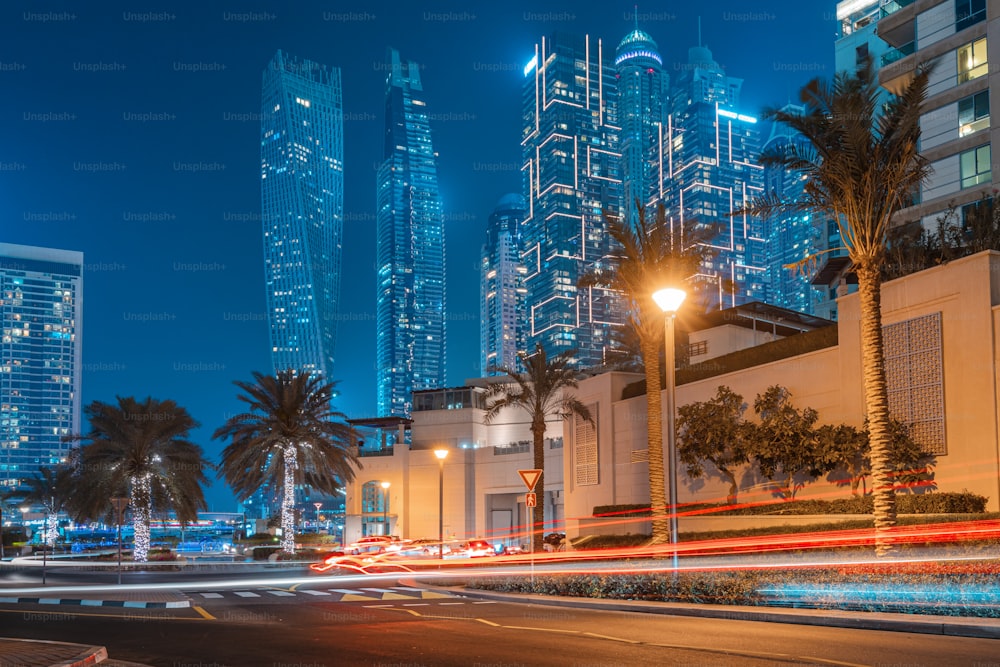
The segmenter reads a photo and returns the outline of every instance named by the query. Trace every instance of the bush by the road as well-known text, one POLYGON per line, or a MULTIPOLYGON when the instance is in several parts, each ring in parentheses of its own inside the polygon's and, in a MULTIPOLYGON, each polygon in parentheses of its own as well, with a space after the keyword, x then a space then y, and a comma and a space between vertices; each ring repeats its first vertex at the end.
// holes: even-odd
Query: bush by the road
MULTIPOLYGON (((691 512, 713 516, 772 515, 872 514, 872 496, 857 496, 834 500, 799 499, 789 501, 779 500, 772 502, 733 507, 723 504, 689 504, 678 507, 680 515, 691 512)), ((968 492, 935 492, 915 495, 903 494, 896 496, 898 514, 970 514, 984 512, 988 501, 986 497, 968 492)), ((624 518, 651 516, 649 506, 640 504, 595 506, 593 512, 594 517, 620 516, 624 518)))
POLYGON ((547 576, 473 579, 465 584, 470 588, 506 592, 609 599, 732 605, 808 607, 826 609, 846 609, 877 612, 899 612, 959 616, 1000 617, 1000 594, 994 584, 1000 574, 1000 561, 981 562, 864 564, 802 569, 793 568, 679 573, 676 578, 664 573, 636 574, 547 576))

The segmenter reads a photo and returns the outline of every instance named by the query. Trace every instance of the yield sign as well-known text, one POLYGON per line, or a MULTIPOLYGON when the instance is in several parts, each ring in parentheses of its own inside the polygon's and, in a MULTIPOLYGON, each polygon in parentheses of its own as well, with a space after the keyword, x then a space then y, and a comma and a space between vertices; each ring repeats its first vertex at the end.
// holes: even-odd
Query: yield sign
POLYGON ((527 470, 518 470, 518 472, 530 493, 533 490, 543 472, 541 469, 531 469, 527 470))

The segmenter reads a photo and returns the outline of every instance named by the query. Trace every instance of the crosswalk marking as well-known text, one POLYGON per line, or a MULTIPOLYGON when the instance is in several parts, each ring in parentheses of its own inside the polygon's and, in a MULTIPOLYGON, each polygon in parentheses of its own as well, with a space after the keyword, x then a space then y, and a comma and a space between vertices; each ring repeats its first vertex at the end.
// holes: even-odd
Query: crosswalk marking
MULTIPOLYGON (((427 602, 416 601, 455 599, 455 595, 436 592, 414 587, 399 586, 387 588, 366 587, 354 589, 342 588, 333 588, 324 590, 306 589, 293 590, 260 588, 255 592, 249 591, 193 592, 192 596, 199 596, 205 599, 223 599, 231 594, 241 598, 260 598, 268 595, 276 597, 294 597, 298 595, 320 596, 331 597, 331 601, 350 602, 408 601, 403 606, 428 606, 427 602)), ((450 602, 440 604, 465 604, 465 602, 450 602)))

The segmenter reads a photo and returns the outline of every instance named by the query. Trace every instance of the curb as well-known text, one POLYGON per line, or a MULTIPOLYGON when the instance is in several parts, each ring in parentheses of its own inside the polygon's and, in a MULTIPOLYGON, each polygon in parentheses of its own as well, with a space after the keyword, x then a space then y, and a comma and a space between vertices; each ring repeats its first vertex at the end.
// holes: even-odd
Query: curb
POLYGON ((1000 619, 898 614, 878 612, 851 612, 838 610, 797 608, 781 609, 740 606, 706 605, 689 603, 653 602, 566 597, 529 594, 512 594, 464 588, 434 586, 423 583, 425 588, 464 596, 491 600, 599 610, 738 620, 903 632, 976 638, 1000 639, 1000 619))
POLYGON ((108 607, 153 609, 172 608, 187 608, 191 606, 190 601, 151 602, 141 601, 108 600, 75 598, 0 597, 0 604, 45 604, 108 607))
POLYGON ((71 657, 57 657, 53 654, 50 658, 56 662, 46 663, 53 667, 81 667, 100 664, 105 664, 109 657, 106 648, 102 646, 91 646, 54 641, 42 640, 27 640, 5 637, 0 639, 6 643, 14 643, 31 649, 32 656, 49 649, 51 654, 59 653, 63 656, 69 653, 71 657))

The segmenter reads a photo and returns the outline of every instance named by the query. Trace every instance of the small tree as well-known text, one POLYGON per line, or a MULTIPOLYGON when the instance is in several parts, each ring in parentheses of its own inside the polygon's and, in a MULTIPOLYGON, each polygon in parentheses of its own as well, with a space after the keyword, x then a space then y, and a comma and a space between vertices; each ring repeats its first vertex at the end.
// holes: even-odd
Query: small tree
POLYGON ((754 407, 761 423, 750 425, 747 429, 751 439, 750 449, 763 475, 774 482, 780 476, 780 493, 785 500, 793 499, 797 488, 794 477, 805 473, 815 479, 823 472, 824 463, 817 453, 815 424, 818 418, 816 410, 809 408, 800 411, 791 404, 791 392, 786 388, 775 384, 756 397, 754 407))
POLYGON ((715 397, 706 401, 680 406, 678 410, 678 455, 681 462, 686 465, 686 473, 693 478, 699 478, 706 473, 705 462, 712 464, 721 478, 730 484, 727 500, 729 504, 737 504, 738 486, 734 468, 749 461, 746 444, 746 424, 741 417, 748 406, 741 396, 726 386, 718 386, 715 397))
MULTIPOLYGON (((859 486, 867 494, 866 478, 871 474, 870 444, 867 419, 862 430, 848 425, 823 425, 817 431, 818 456, 824 460, 829 470, 844 468, 849 475, 852 495, 858 495, 859 486)), ((897 419, 890 419, 889 462, 896 491, 933 486, 933 468, 935 458, 924 450, 913 438, 910 427, 897 419)))
POLYGON ((817 431, 817 454, 829 470, 844 469, 847 473, 852 495, 858 495, 860 485, 870 472, 869 448, 867 434, 853 426, 844 424, 836 425, 824 424, 817 431))

